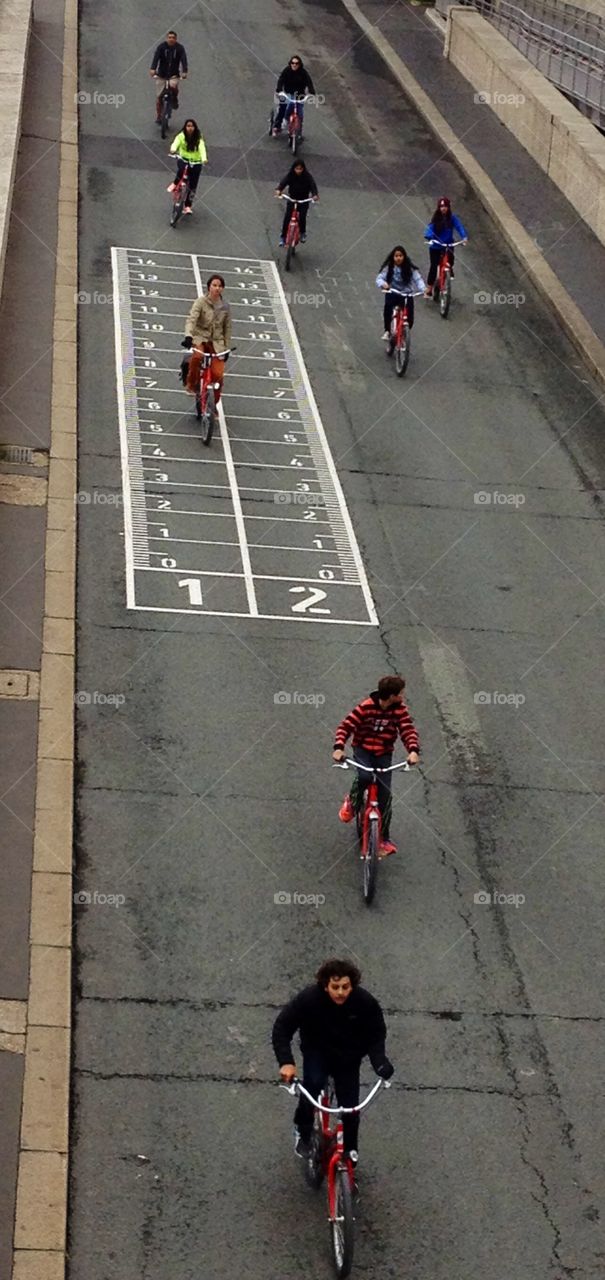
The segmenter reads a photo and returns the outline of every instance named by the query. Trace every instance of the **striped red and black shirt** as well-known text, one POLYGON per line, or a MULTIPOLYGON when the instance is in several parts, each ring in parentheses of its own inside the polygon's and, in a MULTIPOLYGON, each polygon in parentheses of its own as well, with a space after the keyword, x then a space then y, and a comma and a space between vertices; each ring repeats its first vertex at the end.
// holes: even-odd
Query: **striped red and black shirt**
POLYGON ((334 750, 344 749, 347 739, 352 735, 353 746, 359 746, 378 755, 392 752, 398 735, 400 736, 408 753, 414 751, 419 751, 419 737, 408 710, 404 703, 394 705, 385 710, 380 707, 378 691, 374 691, 357 705, 345 718, 338 727, 335 735, 334 750))

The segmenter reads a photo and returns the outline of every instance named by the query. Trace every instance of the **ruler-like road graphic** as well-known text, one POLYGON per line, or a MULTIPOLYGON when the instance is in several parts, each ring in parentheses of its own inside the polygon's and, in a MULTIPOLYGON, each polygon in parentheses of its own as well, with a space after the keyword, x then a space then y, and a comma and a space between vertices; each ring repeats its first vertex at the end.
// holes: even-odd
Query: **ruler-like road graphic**
POLYGON ((276 267, 273 262, 121 248, 112 249, 117 377, 124 494, 128 608, 161 612, 286 619, 357 625, 378 624, 362 560, 276 267), (224 276, 233 318, 233 343, 238 347, 227 364, 219 432, 207 450, 201 442, 192 399, 180 383, 181 340, 188 311, 213 270, 224 276))

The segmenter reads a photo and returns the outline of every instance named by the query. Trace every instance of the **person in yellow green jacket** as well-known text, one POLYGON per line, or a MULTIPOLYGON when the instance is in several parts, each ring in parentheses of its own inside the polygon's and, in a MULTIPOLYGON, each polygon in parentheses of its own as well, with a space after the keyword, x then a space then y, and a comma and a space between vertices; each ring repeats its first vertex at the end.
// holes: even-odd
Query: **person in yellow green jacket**
POLYGON ((168 192, 173 192, 183 175, 186 165, 189 165, 189 191, 185 202, 184 213, 191 214, 192 197, 196 192, 203 165, 208 163, 206 146, 199 127, 196 121, 190 118, 185 121, 182 131, 178 133, 170 147, 170 153, 177 155, 177 169, 174 181, 167 188, 168 192))

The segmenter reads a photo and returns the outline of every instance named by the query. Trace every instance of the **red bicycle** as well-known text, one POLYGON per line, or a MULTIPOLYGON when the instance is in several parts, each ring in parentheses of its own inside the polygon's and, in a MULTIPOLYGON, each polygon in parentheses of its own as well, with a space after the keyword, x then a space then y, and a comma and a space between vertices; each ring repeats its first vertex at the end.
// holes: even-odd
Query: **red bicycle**
POLYGON ((448 316, 451 300, 451 289, 452 267, 449 251, 456 247, 465 243, 464 241, 453 242, 448 245, 434 239, 429 241, 430 245, 440 246, 442 250, 439 261, 437 278, 433 291, 433 298, 435 302, 439 302, 440 313, 444 320, 448 316))
POLYGON ((292 259, 301 240, 300 222, 298 209, 299 205, 312 203, 316 201, 317 197, 313 196, 302 200, 294 200, 284 192, 279 198, 287 200, 293 205, 293 207, 287 229, 285 241, 286 254, 285 261, 285 270, 289 272, 291 265, 292 259))
POLYGON ((190 166, 186 164, 181 177, 175 184, 172 192, 173 204, 170 220, 171 228, 176 226, 183 212, 188 198, 190 194, 190 166))
MULTIPOLYGON (((294 157, 298 145, 303 141, 302 126, 302 120, 303 104, 307 101, 309 94, 299 98, 293 97, 281 91, 276 97, 279 101, 287 103, 286 114, 288 133, 288 142, 294 157)), ((271 110, 269 125, 269 132, 271 136, 276 136, 275 124, 276 114, 274 109, 271 110)))
POLYGON ((386 342, 386 353, 389 357, 395 354, 395 365, 397 376, 404 376, 408 366, 411 348, 411 335, 408 303, 410 297, 423 296, 419 291, 404 293, 391 287, 389 292, 398 293, 403 299, 403 304, 398 304, 393 311, 389 336, 386 342))
POLYGON ((363 873, 363 894, 366 904, 370 906, 375 894, 382 837, 382 823, 378 795, 378 775, 399 770, 409 771, 411 767, 406 761, 384 768, 363 765, 353 758, 349 757, 333 766, 339 768, 355 768, 371 776, 360 789, 356 815, 356 819, 363 873))
POLYGON ((224 360, 230 353, 231 349, 220 353, 203 351, 199 348, 192 348, 201 354, 200 382, 195 401, 196 416, 202 425, 202 440, 205 446, 209 446, 218 420, 216 394, 219 389, 220 384, 212 379, 212 359, 224 360))
POLYGON ((342 1280, 350 1274, 353 1265, 355 1216, 353 1205, 356 1193, 355 1166, 350 1158, 344 1151, 342 1118, 343 1114, 361 1113, 371 1102, 382 1087, 390 1088, 390 1081, 379 1079, 363 1102, 354 1107, 348 1108, 336 1106, 334 1089, 331 1080, 320 1099, 314 1099, 297 1078, 291 1084, 279 1086, 294 1096, 301 1093, 315 1108, 313 1128, 308 1158, 305 1163, 305 1175, 308 1183, 317 1190, 325 1178, 327 1183, 328 1216, 335 1273, 342 1280), (331 1122, 331 1117, 336 1117, 335 1123, 331 1122))

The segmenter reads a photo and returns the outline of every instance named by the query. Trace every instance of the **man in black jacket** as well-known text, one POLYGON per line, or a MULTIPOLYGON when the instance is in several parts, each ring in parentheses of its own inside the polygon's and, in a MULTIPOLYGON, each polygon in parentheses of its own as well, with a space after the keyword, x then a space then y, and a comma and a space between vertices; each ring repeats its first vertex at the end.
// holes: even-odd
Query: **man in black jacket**
MULTIPOLYGON (((302 60, 298 55, 294 55, 279 76, 276 88, 276 94, 284 93, 293 98, 303 98, 308 94, 315 94, 313 83, 310 75, 304 66, 302 60)), ((296 109, 299 113, 301 124, 301 131, 304 112, 304 106, 301 101, 296 108, 286 101, 281 100, 275 120, 273 132, 274 136, 278 136, 287 110, 289 115, 292 110, 296 109)))
MULTIPOLYGON (((386 1026, 379 1002, 360 985, 360 970, 349 960, 330 959, 321 966, 316 976, 316 983, 304 989, 285 1006, 274 1023, 272 1040, 282 1079, 289 1084, 297 1074, 291 1044, 295 1032, 299 1030, 303 1061, 303 1085, 315 1098, 319 1096, 328 1076, 333 1078, 339 1106, 353 1107, 359 1104, 361 1060, 367 1055, 376 1073, 386 1080, 392 1076, 394 1069, 385 1054, 386 1026)), ((313 1108, 306 1099, 300 1097, 294 1118, 295 1130, 295 1152, 302 1158, 307 1157, 313 1122, 313 1108)), ((343 1120, 343 1138, 345 1151, 357 1162, 359 1115, 344 1115, 343 1120)))
MULTIPOLYGON (((150 75, 162 82, 169 81, 172 94, 173 108, 178 109, 178 78, 186 78, 188 73, 188 65, 186 52, 183 45, 177 41, 177 33, 171 30, 167 34, 166 40, 160 43, 155 51, 150 69, 150 75)), ((162 84, 160 93, 156 101, 156 122, 161 123, 161 95, 164 89, 162 84)))

